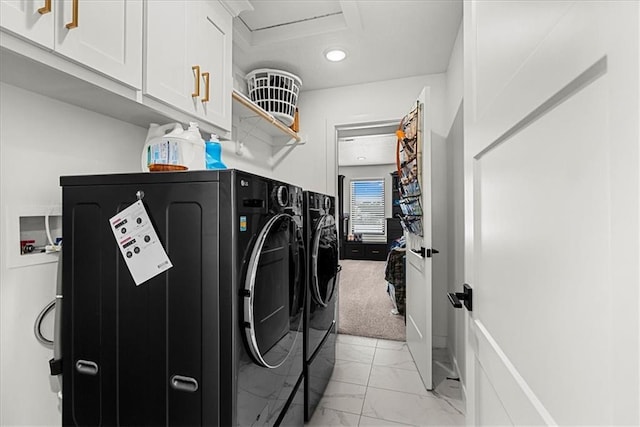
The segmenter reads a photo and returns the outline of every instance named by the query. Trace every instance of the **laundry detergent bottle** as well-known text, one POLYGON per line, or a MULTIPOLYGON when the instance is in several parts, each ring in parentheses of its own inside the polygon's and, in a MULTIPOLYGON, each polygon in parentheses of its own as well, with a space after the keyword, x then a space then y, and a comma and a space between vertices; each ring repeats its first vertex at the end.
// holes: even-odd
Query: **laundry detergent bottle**
POLYGON ((222 162, 221 155, 221 145, 216 134, 211 134, 210 139, 205 142, 206 148, 206 169, 227 169, 226 165, 222 162))
POLYGON ((141 157, 141 167, 144 172, 155 170, 205 170, 205 146, 196 122, 191 122, 186 132, 180 123, 172 123, 161 126, 151 123, 148 133, 146 142, 141 157))
POLYGON ((184 131, 180 123, 171 123, 163 125, 159 125, 151 122, 147 135, 144 147, 141 156, 141 168, 143 172, 148 172, 158 165, 167 165, 180 166, 180 161, 178 149, 178 143, 180 136, 184 131))

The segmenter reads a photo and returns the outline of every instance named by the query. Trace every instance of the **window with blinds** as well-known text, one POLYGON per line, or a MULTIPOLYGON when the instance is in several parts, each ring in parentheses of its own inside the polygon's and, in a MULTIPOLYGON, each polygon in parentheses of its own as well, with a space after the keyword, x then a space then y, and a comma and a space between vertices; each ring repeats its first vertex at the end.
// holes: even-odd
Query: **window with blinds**
POLYGON ((351 203, 350 207, 351 229, 351 234, 375 234, 379 235, 385 233, 385 208, 384 179, 355 180, 351 180, 351 203))

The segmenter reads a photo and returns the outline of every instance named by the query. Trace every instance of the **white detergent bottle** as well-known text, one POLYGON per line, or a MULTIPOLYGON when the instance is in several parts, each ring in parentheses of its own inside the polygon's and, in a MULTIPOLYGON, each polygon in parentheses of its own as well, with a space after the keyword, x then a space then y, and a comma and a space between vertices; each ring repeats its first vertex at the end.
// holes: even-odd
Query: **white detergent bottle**
POLYGON ((187 130, 183 133, 182 137, 188 142, 182 151, 184 164, 188 167, 189 170, 202 170, 206 169, 205 147, 205 143, 202 138, 197 122, 190 122, 187 130))

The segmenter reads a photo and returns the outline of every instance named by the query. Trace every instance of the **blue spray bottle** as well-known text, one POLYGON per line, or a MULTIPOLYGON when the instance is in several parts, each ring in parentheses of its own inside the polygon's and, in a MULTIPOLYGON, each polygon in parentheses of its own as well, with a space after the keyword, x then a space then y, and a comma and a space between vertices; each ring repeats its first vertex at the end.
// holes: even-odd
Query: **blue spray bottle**
POLYGON ((205 142, 206 150, 206 169, 227 169, 226 165, 222 162, 221 157, 221 145, 216 134, 212 134, 209 140, 205 142))

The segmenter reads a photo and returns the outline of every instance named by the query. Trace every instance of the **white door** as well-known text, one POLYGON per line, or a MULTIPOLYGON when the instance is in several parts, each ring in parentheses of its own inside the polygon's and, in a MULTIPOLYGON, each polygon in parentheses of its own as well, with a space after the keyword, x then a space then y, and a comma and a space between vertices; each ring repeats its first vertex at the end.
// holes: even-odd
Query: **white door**
POLYGON ((473 311, 467 315, 466 384, 468 425, 589 425, 640 424, 639 335, 639 242, 640 238, 639 127, 639 5, 637 1, 514 2, 472 1, 464 3, 465 107, 465 279, 473 288, 473 311))
POLYGON ((422 210, 422 236, 412 233, 406 233, 407 242, 406 269, 406 338, 408 346, 425 386, 429 390, 433 388, 432 379, 432 289, 431 234, 431 179, 430 175, 431 167, 431 128, 428 120, 429 112, 429 89, 425 88, 421 93, 418 99, 419 116, 418 123, 418 144, 422 152, 418 157, 420 174, 420 194, 422 210))

